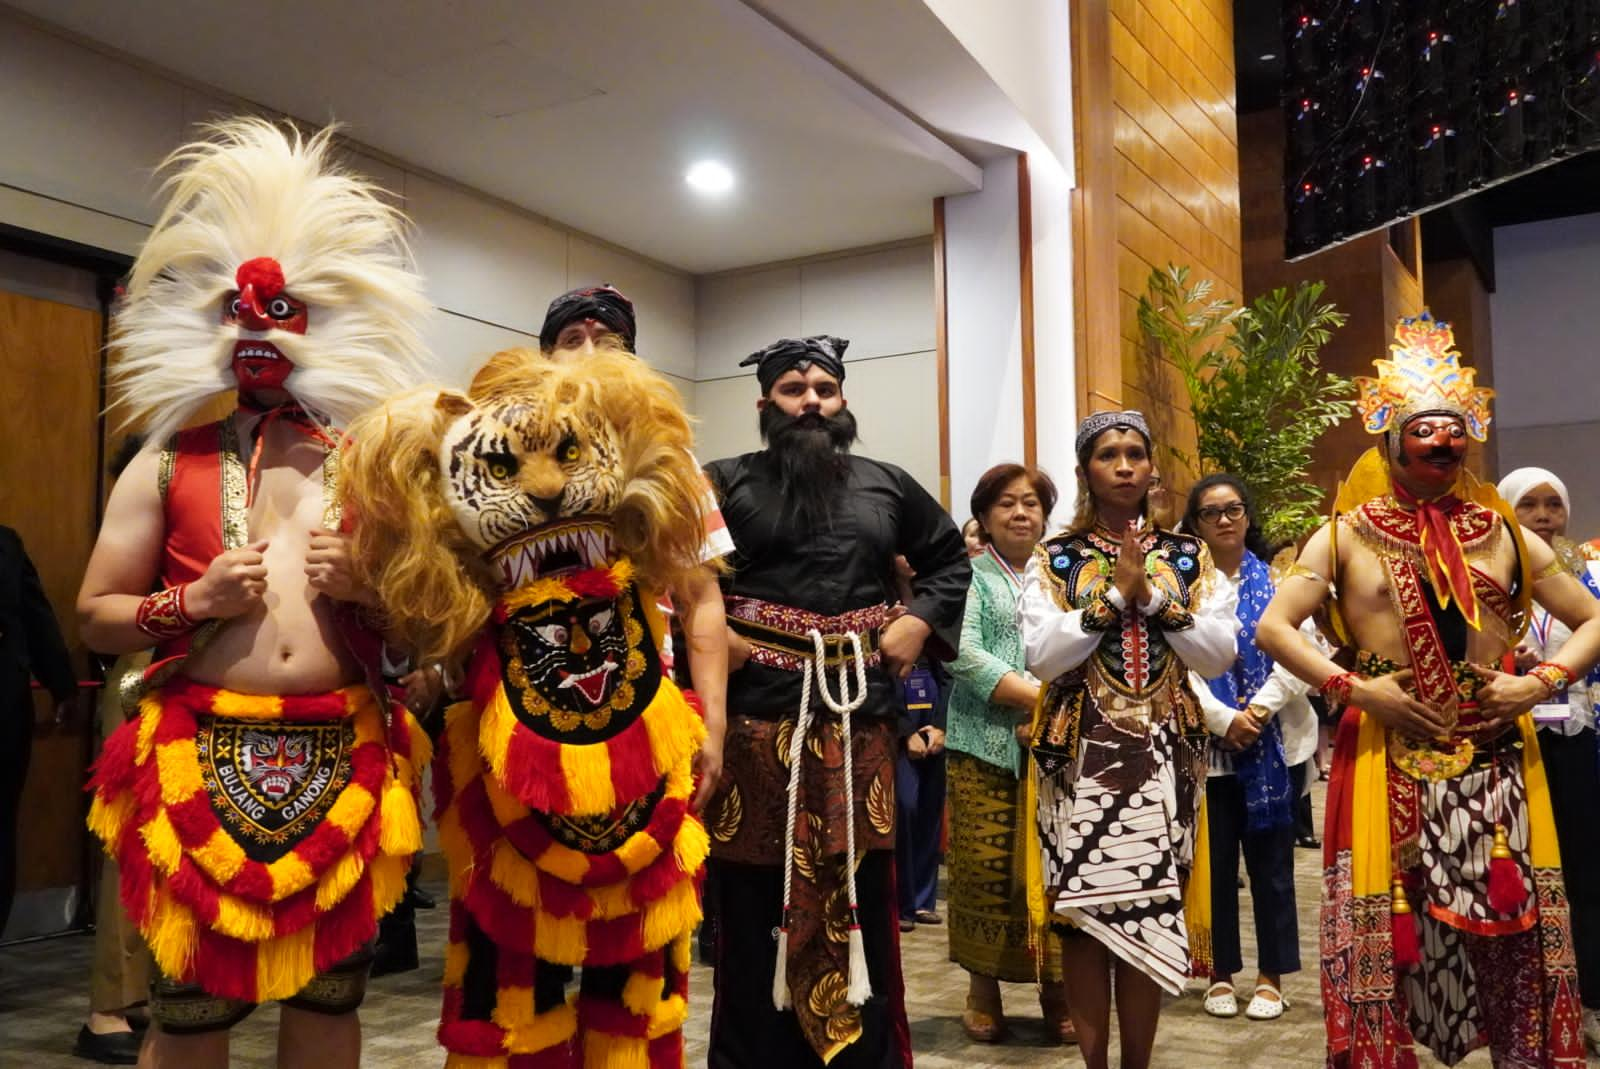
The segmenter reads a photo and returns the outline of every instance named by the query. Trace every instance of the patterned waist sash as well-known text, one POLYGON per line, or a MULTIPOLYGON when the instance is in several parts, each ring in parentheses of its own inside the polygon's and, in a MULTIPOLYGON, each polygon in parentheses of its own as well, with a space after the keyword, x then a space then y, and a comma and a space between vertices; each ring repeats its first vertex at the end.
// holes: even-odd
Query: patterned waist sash
MULTIPOLYGON (((1500 738, 1512 725, 1504 723, 1489 723, 1479 710, 1475 695, 1484 681, 1483 669, 1470 662, 1449 660, 1441 666, 1431 687, 1418 678, 1407 689, 1425 703, 1445 710, 1452 725, 1448 734, 1442 738, 1419 740, 1406 738, 1395 732, 1388 732, 1389 758, 1399 770, 1414 779, 1423 780, 1447 779, 1465 772, 1490 743, 1500 738)), ((1392 659, 1369 651, 1359 651, 1356 663, 1357 672, 1370 677, 1389 675, 1404 667, 1392 659)))
POLYGON ((121 898, 165 975, 222 997, 254 1002, 288 997, 372 938, 377 920, 400 898, 412 856, 421 845, 415 796, 418 767, 430 756, 427 738, 403 712, 387 725, 375 696, 364 684, 322 694, 283 697, 237 693, 179 678, 142 698, 139 715, 108 738, 94 771, 89 825, 121 865, 121 898))
POLYGON ((880 663, 879 634, 887 616, 888 606, 879 604, 833 616, 829 616, 773 602, 744 597, 727 597, 725 603, 729 627, 752 645, 750 660, 766 666, 801 673, 809 663, 815 665, 815 649, 810 633, 814 630, 822 636, 825 667, 837 668, 853 655, 848 636, 858 637, 863 664, 873 668, 880 663))

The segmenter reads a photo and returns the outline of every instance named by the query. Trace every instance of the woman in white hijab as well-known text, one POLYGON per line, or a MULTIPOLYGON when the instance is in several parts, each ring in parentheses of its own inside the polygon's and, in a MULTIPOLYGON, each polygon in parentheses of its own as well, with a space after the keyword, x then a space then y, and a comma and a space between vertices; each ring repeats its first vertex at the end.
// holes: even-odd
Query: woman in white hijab
MULTIPOLYGON (((1594 701, 1600 698, 1600 672, 1594 672, 1553 697, 1551 703, 1534 707, 1538 739, 1549 786, 1571 915, 1571 925, 1578 966, 1585 1043, 1600 1053, 1600 822, 1592 818, 1595 799, 1600 798, 1600 754, 1597 750, 1594 701)), ((1544 468, 1526 467, 1511 472, 1498 484, 1499 493, 1515 510, 1519 522, 1551 545, 1561 566, 1575 574, 1596 597, 1600 597, 1600 561, 1588 559, 1588 550, 1565 537, 1571 501, 1563 480, 1544 468)), ((1569 638, 1569 629, 1535 605, 1527 636, 1516 654, 1519 673, 1551 655, 1569 638)))

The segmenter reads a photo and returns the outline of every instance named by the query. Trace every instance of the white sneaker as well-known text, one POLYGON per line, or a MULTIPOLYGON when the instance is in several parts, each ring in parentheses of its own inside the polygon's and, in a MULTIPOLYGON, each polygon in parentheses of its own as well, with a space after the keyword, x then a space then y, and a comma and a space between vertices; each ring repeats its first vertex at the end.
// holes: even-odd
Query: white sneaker
POLYGON ((1600 1054, 1600 1011, 1584 1008, 1582 1012, 1582 1028, 1585 1044, 1591 1052, 1600 1054))
POLYGON ((1234 990, 1231 984, 1225 981, 1217 981, 1207 989, 1203 1004, 1205 1012, 1218 1018, 1229 1018, 1237 1016, 1239 1010, 1234 990))

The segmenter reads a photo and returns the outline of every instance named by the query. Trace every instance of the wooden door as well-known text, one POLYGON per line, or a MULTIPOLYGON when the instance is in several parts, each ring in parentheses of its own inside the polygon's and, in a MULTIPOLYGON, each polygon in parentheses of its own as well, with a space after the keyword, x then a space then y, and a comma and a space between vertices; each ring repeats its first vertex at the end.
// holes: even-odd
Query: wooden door
MULTIPOLYGON (((16 529, 38 571, 81 678, 86 678, 87 655, 79 636, 73 605, 95 535, 102 316, 95 310, 0 290, 0 376, 5 398, 0 415, 0 523, 16 529)), ((18 898, 8 930, 12 937, 65 928, 71 920, 87 859, 84 782, 92 719, 92 694, 81 695, 78 721, 66 730, 53 727, 49 695, 35 690, 33 715, 35 724, 32 759, 21 807, 18 898)))

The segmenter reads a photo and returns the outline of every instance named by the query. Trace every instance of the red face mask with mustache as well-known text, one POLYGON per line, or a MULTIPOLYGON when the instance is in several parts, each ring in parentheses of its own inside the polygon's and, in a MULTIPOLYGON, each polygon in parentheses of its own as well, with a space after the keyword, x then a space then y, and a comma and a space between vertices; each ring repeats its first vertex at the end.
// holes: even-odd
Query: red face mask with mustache
POLYGON ((1402 429, 1396 463, 1415 490, 1425 497, 1446 491, 1453 485, 1462 467, 1468 443, 1465 425, 1460 419, 1442 414, 1416 416, 1402 429))
POLYGON ((284 276, 280 265, 271 257, 259 257, 245 262, 236 271, 237 289, 226 294, 222 301, 221 322, 252 336, 239 338, 234 345, 232 366, 241 391, 246 394, 263 389, 281 389, 295 366, 276 345, 263 336, 275 330, 304 335, 308 325, 307 305, 284 293, 284 276))

